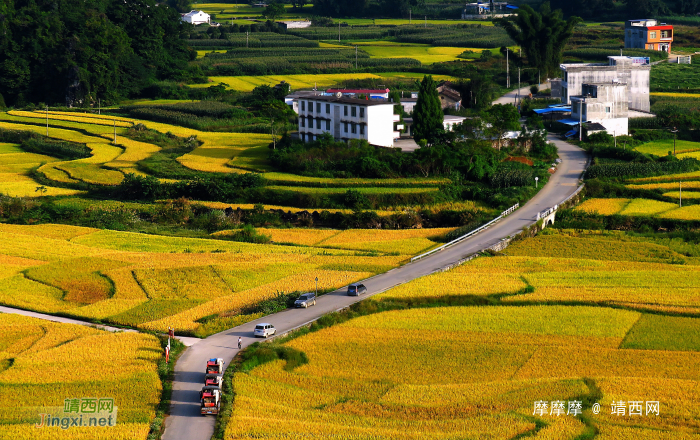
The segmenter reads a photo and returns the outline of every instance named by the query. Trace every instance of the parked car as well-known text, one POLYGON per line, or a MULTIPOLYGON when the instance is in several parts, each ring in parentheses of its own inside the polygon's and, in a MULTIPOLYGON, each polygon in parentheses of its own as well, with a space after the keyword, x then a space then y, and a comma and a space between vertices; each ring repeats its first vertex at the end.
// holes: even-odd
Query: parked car
POLYGON ((363 284, 357 283, 355 283, 348 286, 347 294, 350 296, 358 296, 362 294, 366 293, 367 289, 363 284))
POLYGON ((271 324, 267 323, 263 323, 256 325, 254 332, 254 337, 262 337, 266 338, 271 335, 275 335, 276 331, 275 327, 271 324))
POLYGON ((298 308, 302 307, 307 308, 316 304, 316 294, 312 292, 308 293, 304 293, 295 301, 294 305, 298 308))

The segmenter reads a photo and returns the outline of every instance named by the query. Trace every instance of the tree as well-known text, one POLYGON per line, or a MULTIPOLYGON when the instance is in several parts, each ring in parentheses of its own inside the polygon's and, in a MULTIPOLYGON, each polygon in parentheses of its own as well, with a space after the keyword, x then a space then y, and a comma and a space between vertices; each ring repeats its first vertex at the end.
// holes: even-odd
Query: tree
POLYGON ((273 20, 278 17, 284 14, 284 5, 274 2, 268 5, 262 13, 262 17, 263 16, 270 20, 273 20))
POLYGON ((521 5, 514 16, 493 20, 496 24, 504 28, 513 41, 521 47, 527 58, 529 65, 538 69, 547 76, 552 76, 556 74, 562 61, 562 54, 566 44, 573 34, 574 26, 583 20, 579 17, 573 16, 564 22, 561 10, 552 11, 548 2, 544 2, 537 12, 527 5, 521 5))
POLYGON ((509 104, 495 104, 485 112, 484 119, 490 125, 486 130, 486 134, 497 139, 497 149, 500 150, 502 146, 505 136, 508 131, 519 131, 521 128, 519 121, 520 115, 515 107, 509 104))
POLYGON ((467 81, 463 80, 459 82, 459 88, 462 99, 462 106, 475 109, 484 109, 490 105, 494 95, 493 82, 492 76, 476 71, 470 73, 467 81))
POLYGON ((413 113, 413 125, 414 137, 417 142, 422 140, 428 143, 432 143, 438 132, 443 129, 443 120, 444 116, 437 90, 437 86, 431 75, 426 75, 420 84, 418 98, 413 113))
POLYGON ((661 0, 625 0, 628 14, 631 14, 635 16, 654 16, 668 14, 670 13, 670 11, 665 3, 661 0))
POLYGON ((292 0, 291 3, 294 9, 301 8, 303 8, 307 3, 307 1, 305 0, 292 0))

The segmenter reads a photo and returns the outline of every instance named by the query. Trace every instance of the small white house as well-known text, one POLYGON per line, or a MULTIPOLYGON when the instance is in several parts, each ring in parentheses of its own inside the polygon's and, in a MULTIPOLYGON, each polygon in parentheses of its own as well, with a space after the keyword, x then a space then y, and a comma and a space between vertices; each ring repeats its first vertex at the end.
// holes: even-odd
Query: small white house
POLYGON ((188 13, 182 15, 182 21, 195 25, 207 23, 210 23, 210 15, 200 10, 200 11, 193 10, 188 13))

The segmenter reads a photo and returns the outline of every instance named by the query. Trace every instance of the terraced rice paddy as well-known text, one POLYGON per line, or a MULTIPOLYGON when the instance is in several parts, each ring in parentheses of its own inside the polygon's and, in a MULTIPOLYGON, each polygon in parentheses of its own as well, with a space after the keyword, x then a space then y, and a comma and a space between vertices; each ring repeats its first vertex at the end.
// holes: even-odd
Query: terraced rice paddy
POLYGON ((285 437, 325 438, 339 431, 355 438, 511 438, 519 436, 548 439, 574 439, 586 433, 591 422, 600 430, 600 438, 658 439, 693 438, 700 415, 700 307, 697 296, 700 247, 679 240, 651 239, 623 234, 561 231, 514 243, 498 257, 476 259, 450 271, 426 276, 373 297, 377 299, 415 303, 455 302, 455 298, 489 297, 501 303, 489 306, 426 307, 369 314, 293 339, 283 345, 304 353, 309 362, 291 369, 281 359, 235 375, 236 402, 224 438, 285 437), (647 401, 659 402, 659 416, 646 411, 647 401), (641 402, 641 415, 629 414, 632 402, 641 402), (270 399, 276 402, 261 416, 258 408, 270 399), (581 403, 581 414, 572 413, 568 402, 581 403), (613 407, 624 401, 625 415, 614 414, 613 407), (643 313, 687 313, 690 317, 643 313), (546 402, 546 410, 537 412, 536 402, 546 402), (600 412, 590 410, 593 402, 601 404, 600 412), (685 258, 686 265, 677 265, 677 258, 685 258))
POLYGON ((335 289, 397 266, 413 251, 434 245, 427 237, 444 234, 447 230, 385 231, 332 231, 333 237, 319 236, 317 241, 330 240, 314 247, 301 230, 296 233, 296 245, 261 245, 228 241, 157 236, 59 225, 24 226, 0 224, 0 257, 3 261, 3 269, 0 273, 0 304, 50 313, 61 313, 84 318, 99 319, 120 324, 161 331, 173 325, 181 332, 203 334, 216 327, 210 317, 234 318, 243 309, 283 292, 302 291, 315 288, 315 277, 319 277, 318 290, 335 289), (203 317, 208 317, 208 326, 201 330, 203 317), (371 251, 377 256, 363 256, 371 251))
MULTIPOLYGON (((135 333, 111 333, 83 326, 56 323, 17 315, 0 314, 0 439, 72 439, 105 438, 124 440, 146 439, 161 396, 161 383, 156 370, 158 361, 161 357, 161 345, 154 336, 135 333), (42 413, 57 415, 56 410, 64 410, 64 399, 110 398, 117 409, 115 427, 73 427, 69 430, 53 427, 36 428, 42 413)), ((85 425, 90 422, 85 413, 85 425)))

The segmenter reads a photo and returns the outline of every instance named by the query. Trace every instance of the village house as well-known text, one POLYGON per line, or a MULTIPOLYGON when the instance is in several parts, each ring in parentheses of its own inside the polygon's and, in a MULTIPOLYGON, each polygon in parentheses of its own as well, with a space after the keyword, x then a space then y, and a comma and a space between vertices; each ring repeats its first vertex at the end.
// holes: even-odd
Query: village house
POLYGON ((625 48, 636 48, 650 50, 662 51, 670 53, 673 40, 673 26, 664 23, 658 24, 656 20, 650 19, 642 19, 638 20, 628 20, 625 25, 625 48))
POLYGON ((200 11, 193 10, 185 14, 181 14, 182 18, 182 21, 195 25, 203 24, 205 23, 209 24, 211 20, 210 19, 210 15, 200 10, 200 11))

